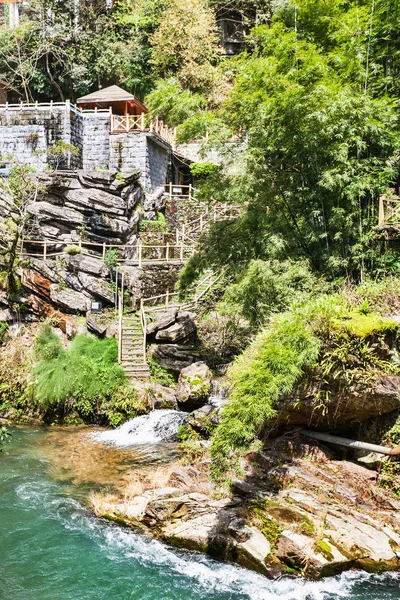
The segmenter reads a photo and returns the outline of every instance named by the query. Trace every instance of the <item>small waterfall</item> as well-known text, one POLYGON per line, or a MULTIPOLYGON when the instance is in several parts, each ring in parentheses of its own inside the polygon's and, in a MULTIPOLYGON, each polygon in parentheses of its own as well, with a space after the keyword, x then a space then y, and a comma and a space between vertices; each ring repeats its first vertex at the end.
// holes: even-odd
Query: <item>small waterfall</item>
POLYGON ((92 437, 97 441, 114 445, 120 447, 124 447, 143 444, 154 444, 160 442, 175 441, 179 427, 187 419, 187 413, 174 410, 155 410, 148 414, 137 417, 128 421, 116 429, 93 433, 92 437))
POLYGON ((228 394, 229 390, 228 386, 226 382, 214 379, 211 383, 211 389, 209 397, 208 403, 216 407, 219 407, 225 403, 228 399, 228 394))

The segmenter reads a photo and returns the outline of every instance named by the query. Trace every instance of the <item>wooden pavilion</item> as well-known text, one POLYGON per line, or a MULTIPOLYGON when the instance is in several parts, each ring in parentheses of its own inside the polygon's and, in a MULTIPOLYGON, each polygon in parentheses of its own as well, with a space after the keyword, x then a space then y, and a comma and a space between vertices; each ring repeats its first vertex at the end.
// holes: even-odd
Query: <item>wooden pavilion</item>
POLYGON ((147 107, 136 97, 118 86, 114 85, 109 87, 102 89, 77 99, 77 106, 83 110, 107 110, 111 113, 112 119, 112 131, 129 131, 137 129, 144 129, 145 116, 148 112, 147 107))

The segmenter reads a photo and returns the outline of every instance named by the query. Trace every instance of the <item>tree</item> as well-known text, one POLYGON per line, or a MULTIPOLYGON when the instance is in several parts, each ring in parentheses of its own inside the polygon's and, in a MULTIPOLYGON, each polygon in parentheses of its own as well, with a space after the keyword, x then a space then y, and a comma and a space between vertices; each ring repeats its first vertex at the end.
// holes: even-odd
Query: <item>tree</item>
POLYGON ((38 181, 33 179, 30 168, 19 164, 11 170, 10 178, 0 180, 0 257, 3 269, 5 273, 8 295, 12 296, 17 290, 16 278, 16 269, 19 247, 24 237, 27 233, 30 219, 29 205, 36 200, 41 190, 38 181))
POLYGON ((200 89, 211 82, 213 66, 217 63, 221 50, 219 44, 218 29, 214 13, 211 9, 206 7, 203 0, 171 0, 171 4, 165 12, 158 28, 151 39, 152 45, 152 61, 160 74, 164 78, 174 74, 185 86, 195 90, 200 89))
POLYGON ((274 235, 282 239, 288 254, 309 259, 313 268, 334 278, 344 276, 359 278, 368 270, 373 272, 376 256, 370 249, 377 219, 377 196, 398 178, 399 143, 397 101, 384 97, 375 98, 357 85, 349 83, 330 65, 330 56, 325 55, 315 44, 301 39, 278 22, 269 28, 265 26, 255 29, 253 56, 244 55, 238 62, 238 73, 235 84, 227 100, 217 114, 216 143, 222 130, 225 139, 235 135, 243 142, 242 151, 233 156, 233 166, 214 182, 214 186, 208 189, 208 196, 220 200, 246 204, 242 217, 235 225, 218 225, 218 235, 211 233, 202 246, 200 254, 189 263, 188 270, 201 256, 202 268, 208 264, 238 264, 239 260, 268 259, 268 245, 259 242, 274 235))

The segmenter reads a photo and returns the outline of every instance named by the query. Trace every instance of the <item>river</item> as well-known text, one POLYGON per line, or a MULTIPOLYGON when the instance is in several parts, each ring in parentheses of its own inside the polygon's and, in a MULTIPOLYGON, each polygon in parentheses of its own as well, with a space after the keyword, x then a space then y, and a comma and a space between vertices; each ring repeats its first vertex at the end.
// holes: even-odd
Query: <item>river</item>
POLYGON ((111 481, 118 459, 122 465, 131 465, 140 458, 140 452, 125 450, 122 456, 113 455, 114 450, 93 443, 87 433, 28 428, 15 430, 12 441, 0 457, 0 600, 228 600, 389 600, 400 599, 400 574, 374 576, 353 572, 319 582, 307 582, 290 579, 272 582, 256 574, 231 565, 219 563, 196 553, 175 550, 139 534, 94 517, 84 505, 89 488, 111 481), (87 461, 87 469, 82 470, 82 457, 87 461))

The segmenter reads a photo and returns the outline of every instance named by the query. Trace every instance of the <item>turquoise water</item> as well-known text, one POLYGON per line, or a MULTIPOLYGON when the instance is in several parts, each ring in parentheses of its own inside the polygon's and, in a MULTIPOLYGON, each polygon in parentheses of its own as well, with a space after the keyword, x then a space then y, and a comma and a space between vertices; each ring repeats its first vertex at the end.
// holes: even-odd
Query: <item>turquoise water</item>
MULTIPOLYGON (((50 459, 51 447, 47 430, 23 430, 16 433, 5 454, 0 455, 0 600, 184 600, 188 599, 209 600, 333 600, 341 598, 359 600, 389 600, 400 599, 400 576, 396 574, 374 577, 364 574, 350 573, 321 582, 301 582, 289 579, 273 583, 258 575, 231 565, 221 564, 198 554, 173 550, 158 542, 94 517, 86 510, 83 501, 85 489, 71 484, 71 478, 51 478, 50 459)), ((71 449, 71 464, 75 455, 71 449)))

